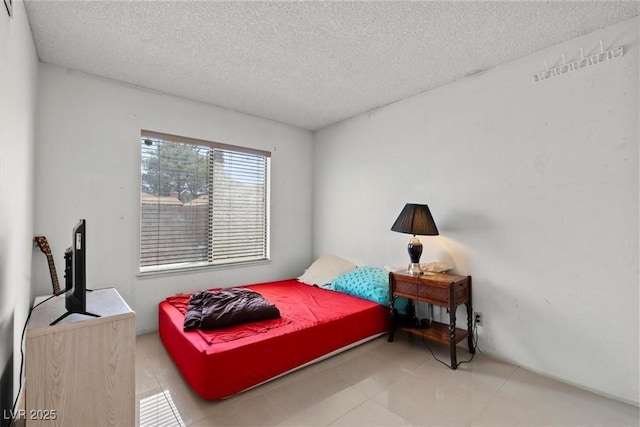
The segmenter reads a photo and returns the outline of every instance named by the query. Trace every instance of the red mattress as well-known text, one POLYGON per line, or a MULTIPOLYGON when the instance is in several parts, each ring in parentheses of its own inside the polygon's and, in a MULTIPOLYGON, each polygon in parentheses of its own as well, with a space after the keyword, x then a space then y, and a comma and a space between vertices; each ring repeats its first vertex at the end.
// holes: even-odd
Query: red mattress
POLYGON ((215 332, 183 331, 184 308, 189 296, 173 297, 161 302, 159 306, 159 335, 167 350, 185 379, 202 398, 212 400, 224 398, 245 390, 358 341, 378 335, 388 330, 388 308, 373 302, 341 293, 302 284, 295 279, 245 286, 259 293, 280 310, 281 318, 237 326, 215 332))

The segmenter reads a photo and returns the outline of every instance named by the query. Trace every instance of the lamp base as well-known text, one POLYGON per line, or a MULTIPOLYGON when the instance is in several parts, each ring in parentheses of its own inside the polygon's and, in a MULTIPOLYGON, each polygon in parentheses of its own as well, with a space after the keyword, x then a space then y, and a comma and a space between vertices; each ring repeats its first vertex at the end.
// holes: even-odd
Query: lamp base
POLYGON ((409 274, 414 275, 422 275, 423 273, 421 268, 420 267, 419 263, 410 263, 407 270, 409 274))
POLYGON ((410 241, 408 245, 408 251, 411 263, 409 265, 408 270, 409 274, 414 275, 421 275, 422 271, 419 264, 420 258, 423 250, 423 246, 419 239, 414 235, 410 241))

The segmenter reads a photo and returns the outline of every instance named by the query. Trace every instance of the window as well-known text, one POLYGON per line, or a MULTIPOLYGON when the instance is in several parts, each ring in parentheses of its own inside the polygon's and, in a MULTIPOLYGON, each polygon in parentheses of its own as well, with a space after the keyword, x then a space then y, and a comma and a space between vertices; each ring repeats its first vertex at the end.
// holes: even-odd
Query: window
POLYGON ((269 258, 269 179, 270 157, 269 152, 142 130, 141 135, 141 208, 140 271, 144 272, 264 260, 269 258))

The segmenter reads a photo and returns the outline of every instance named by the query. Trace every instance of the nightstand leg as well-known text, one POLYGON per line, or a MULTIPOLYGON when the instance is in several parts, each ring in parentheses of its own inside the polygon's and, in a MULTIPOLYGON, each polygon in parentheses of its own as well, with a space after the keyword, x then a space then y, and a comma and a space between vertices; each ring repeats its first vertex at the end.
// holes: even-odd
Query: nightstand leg
POLYGON ((466 303, 467 313, 467 317, 468 335, 467 339, 468 347, 470 353, 475 354, 475 348, 473 340, 473 320, 472 297, 472 280, 471 276, 468 276, 468 302, 466 303))
POLYGON ((389 314, 389 323, 388 342, 393 342, 394 338, 395 324, 395 311, 394 309, 395 297, 391 297, 390 299, 389 314))
POLYGON ((454 286, 449 286, 450 302, 449 310, 450 318, 449 326, 450 338, 450 345, 451 369, 457 369, 456 341, 456 306, 455 291, 454 286))
POLYGON ((472 309, 471 302, 464 304, 466 305, 467 313, 467 321, 468 333, 467 342, 470 353, 475 353, 475 348, 473 344, 473 314, 472 309))
POLYGON ((455 309, 450 309, 450 322, 449 326, 450 336, 450 352, 451 364, 450 369, 456 369, 457 367, 456 342, 456 324, 455 309))

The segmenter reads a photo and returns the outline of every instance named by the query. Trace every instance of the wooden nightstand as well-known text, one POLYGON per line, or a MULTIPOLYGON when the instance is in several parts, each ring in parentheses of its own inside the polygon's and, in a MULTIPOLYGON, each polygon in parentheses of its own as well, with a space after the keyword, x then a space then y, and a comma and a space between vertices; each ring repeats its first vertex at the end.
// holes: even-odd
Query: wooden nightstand
POLYGON ((451 364, 450 368, 457 369, 456 345, 466 338, 469 350, 472 354, 476 351, 473 345, 472 325, 471 276, 463 276, 440 273, 430 273, 418 276, 402 272, 391 272, 389 276, 390 326, 388 341, 393 342, 395 329, 398 328, 422 336, 426 339, 443 344, 448 344, 450 348, 451 364), (397 297, 405 297, 417 301, 421 301, 440 306, 447 307, 449 312, 449 325, 435 321, 428 327, 414 327, 403 325, 398 325, 394 315, 394 302, 397 297), (467 315, 467 330, 456 328, 456 307, 465 303, 467 315))

